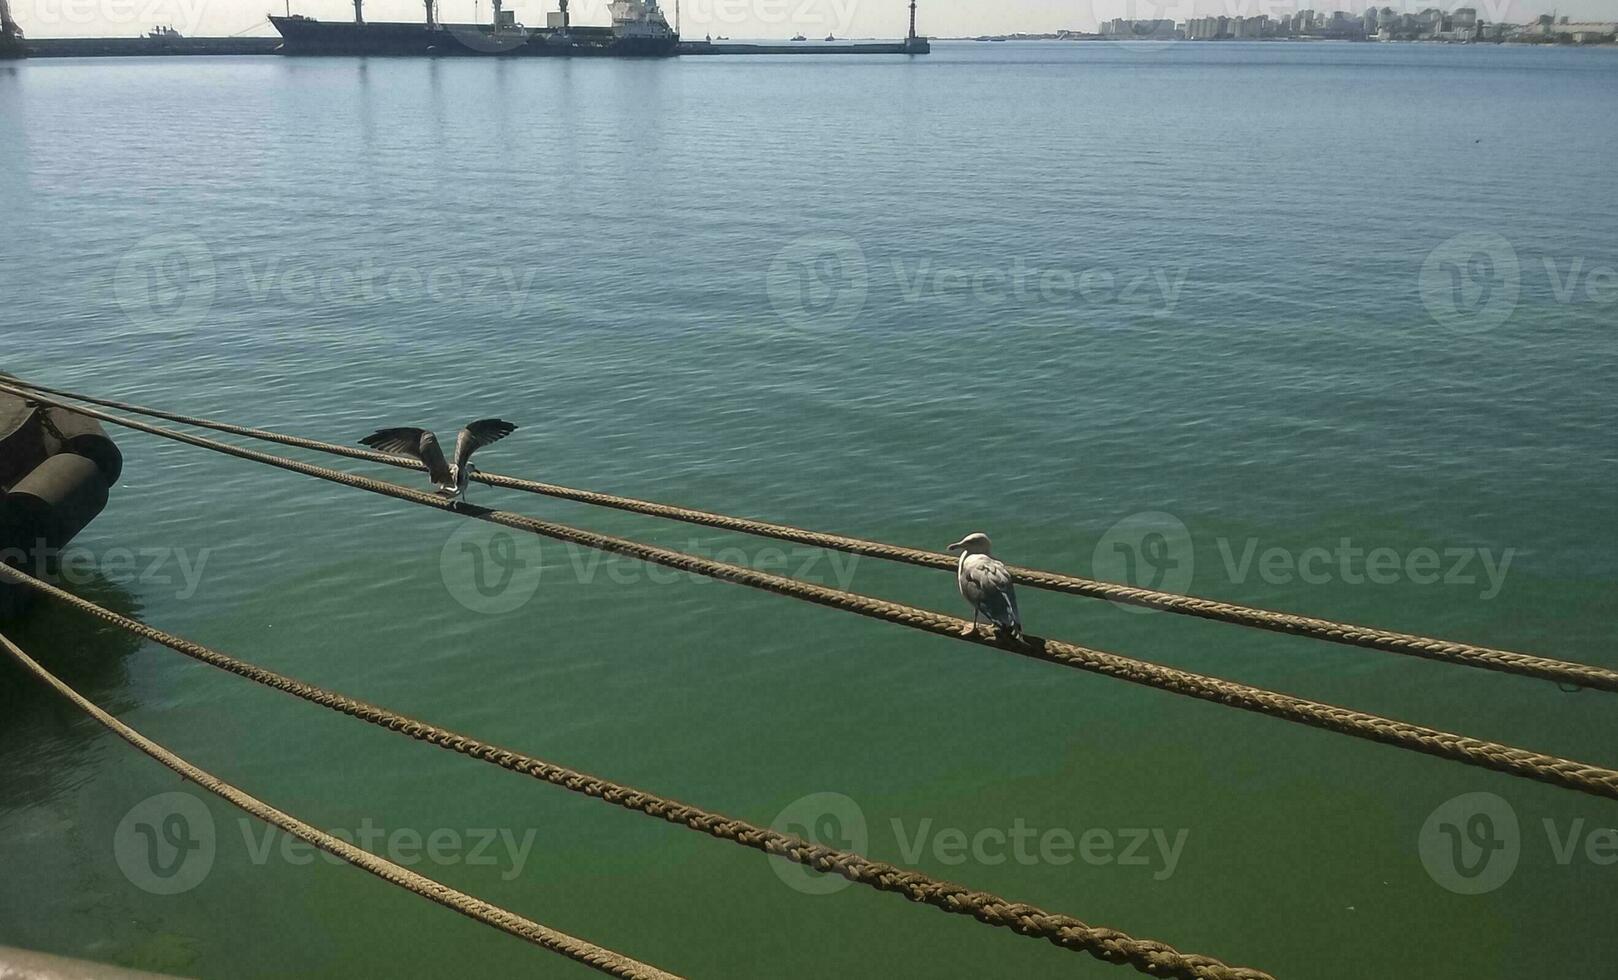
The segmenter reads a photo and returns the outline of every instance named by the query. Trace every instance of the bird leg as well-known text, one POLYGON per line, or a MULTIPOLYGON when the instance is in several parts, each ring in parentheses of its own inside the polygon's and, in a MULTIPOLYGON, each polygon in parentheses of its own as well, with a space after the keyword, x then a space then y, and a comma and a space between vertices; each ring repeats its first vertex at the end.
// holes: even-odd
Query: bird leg
POLYGON ((974 608, 974 618, 972 623, 961 630, 961 635, 966 636, 972 636, 978 632, 979 626, 980 610, 974 608))

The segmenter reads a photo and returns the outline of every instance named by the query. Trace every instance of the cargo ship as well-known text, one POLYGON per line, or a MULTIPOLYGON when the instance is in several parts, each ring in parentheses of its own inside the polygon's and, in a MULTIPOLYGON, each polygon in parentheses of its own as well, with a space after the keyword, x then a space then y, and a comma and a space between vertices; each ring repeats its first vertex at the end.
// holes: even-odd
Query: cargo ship
POLYGON ((611 27, 572 25, 565 0, 561 0, 559 11, 549 14, 546 28, 530 28, 516 22, 512 12, 503 9, 502 0, 493 0, 494 18, 490 24, 444 24, 436 18, 436 0, 425 0, 425 18, 421 23, 364 21, 362 0, 354 0, 355 16, 353 22, 327 22, 300 15, 270 16, 270 21, 283 38, 281 53, 291 55, 458 56, 462 55, 656 57, 675 55, 679 40, 655 0, 615 0, 610 5, 611 27))

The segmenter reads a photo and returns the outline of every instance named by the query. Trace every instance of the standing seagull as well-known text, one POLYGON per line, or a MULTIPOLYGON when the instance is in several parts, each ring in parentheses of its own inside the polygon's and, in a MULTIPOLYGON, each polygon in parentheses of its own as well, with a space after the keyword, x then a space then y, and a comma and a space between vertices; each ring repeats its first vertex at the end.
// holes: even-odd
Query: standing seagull
POLYGON ((961 631, 964 636, 977 632, 980 617, 984 617, 1013 639, 1021 640, 1022 626, 1011 575, 1005 564, 991 556, 991 541, 983 532, 974 532, 948 547, 949 552, 959 552, 958 584, 961 595, 974 607, 974 620, 970 627, 961 631))
POLYGON ((474 422, 462 429, 458 436, 453 464, 447 463, 435 434, 425 429, 406 427, 379 430, 359 443, 381 452, 414 457, 426 465, 428 474, 439 495, 459 499, 465 499, 471 473, 479 471, 470 463, 471 456, 479 449, 501 440, 517 429, 517 425, 498 419, 487 419, 474 422))

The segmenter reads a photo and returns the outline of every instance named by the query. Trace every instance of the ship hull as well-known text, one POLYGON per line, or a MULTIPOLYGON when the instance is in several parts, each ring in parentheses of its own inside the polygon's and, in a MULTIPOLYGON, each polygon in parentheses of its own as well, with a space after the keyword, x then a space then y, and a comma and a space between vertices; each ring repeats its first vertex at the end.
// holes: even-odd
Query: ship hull
POLYGON ((21 35, 9 31, 0 32, 0 61, 21 59, 26 57, 27 53, 21 35))
POLYGON ((324 22, 306 18, 270 17, 272 23, 283 38, 281 54, 319 56, 415 56, 600 57, 661 57, 675 54, 678 36, 652 37, 619 36, 609 28, 583 27, 566 32, 531 29, 496 31, 486 25, 428 25, 409 23, 372 23, 324 22))

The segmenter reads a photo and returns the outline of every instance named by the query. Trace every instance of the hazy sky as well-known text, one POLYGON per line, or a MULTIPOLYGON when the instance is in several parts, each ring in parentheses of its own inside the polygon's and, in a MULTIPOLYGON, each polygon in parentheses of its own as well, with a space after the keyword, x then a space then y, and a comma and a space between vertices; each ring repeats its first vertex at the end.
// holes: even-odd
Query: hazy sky
MULTIPOLYGON (((1064 28, 1093 30, 1098 23, 1115 17, 1184 19, 1205 15, 1288 16, 1300 9, 1363 11, 1369 0, 1065 0, 919 0, 919 30, 934 36, 1051 31, 1064 28)), ((158 24, 172 25, 190 36, 269 32, 262 18, 267 11, 283 12, 286 0, 11 0, 14 14, 24 30, 36 36, 137 35, 158 24)), ((908 0, 679 0, 683 32, 688 36, 717 35, 783 38, 799 32, 809 36, 900 36, 905 30, 908 0)), ((1452 0, 1437 6, 1475 6, 1486 21, 1525 22, 1551 10, 1582 20, 1618 20, 1618 0, 1563 0, 1553 7, 1545 0, 1452 0)), ((419 0, 366 0, 367 20, 417 20, 423 12, 419 0)), ((291 0, 291 10, 331 21, 352 18, 351 0, 291 0)), ((441 0, 441 19, 455 23, 489 18, 489 0, 441 0)), ((508 6, 524 24, 541 25, 557 0, 510 0, 508 6)), ((608 23, 607 0, 571 0, 576 23, 608 23)), ((1411 12, 1434 5, 1436 0, 1376 3, 1411 12)), ((672 22, 676 0, 661 0, 672 22)))

